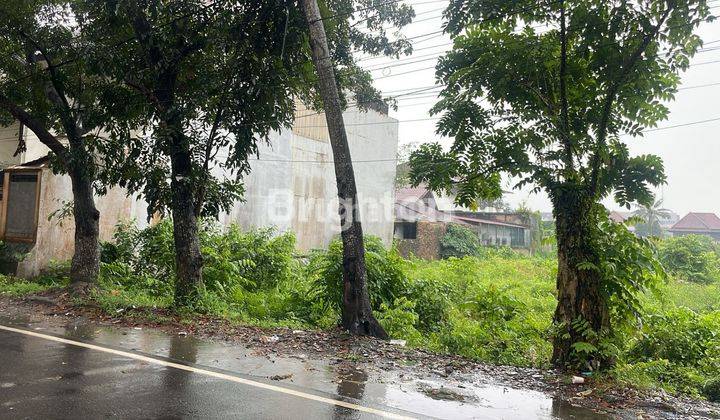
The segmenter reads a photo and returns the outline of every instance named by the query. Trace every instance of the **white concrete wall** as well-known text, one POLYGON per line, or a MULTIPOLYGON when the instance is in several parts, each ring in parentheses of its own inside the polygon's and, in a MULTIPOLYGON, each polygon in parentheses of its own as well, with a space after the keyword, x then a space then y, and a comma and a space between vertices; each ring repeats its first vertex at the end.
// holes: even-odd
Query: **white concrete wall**
POLYGON ((0 126, 0 168, 4 168, 10 166, 26 162, 32 161, 47 155, 49 150, 45 145, 41 143, 33 132, 26 128, 22 131, 25 139, 26 147, 26 151, 16 156, 12 156, 18 147, 19 128, 19 124, 15 123, 7 127, 0 126))
MULTIPOLYGON (((324 119, 313 116, 311 125, 305 121, 302 127, 295 126, 292 131, 286 130, 272 136, 271 145, 261 145, 259 159, 251 161, 252 172, 244 178, 246 191, 245 202, 238 204, 220 220, 227 224, 234 222, 249 227, 275 226, 280 231, 292 230, 296 233, 298 248, 302 250, 325 247, 340 232, 336 182, 333 163, 332 150, 328 140, 324 119)), ((350 109, 344 114, 361 206, 360 212, 365 234, 379 236, 388 245, 392 242, 393 220, 394 186, 398 137, 398 121, 374 111, 362 112, 356 109, 350 109)))

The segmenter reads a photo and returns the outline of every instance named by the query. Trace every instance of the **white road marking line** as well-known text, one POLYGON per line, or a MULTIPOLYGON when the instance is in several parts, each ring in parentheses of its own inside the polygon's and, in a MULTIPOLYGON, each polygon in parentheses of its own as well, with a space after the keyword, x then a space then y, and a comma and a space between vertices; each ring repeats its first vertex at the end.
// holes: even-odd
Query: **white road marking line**
POLYGON ((128 352, 72 340, 11 327, 0 325, 0 330, 12 332, 56 342, 72 345, 137 360, 200 374, 246 385, 294 396, 327 404, 346 408, 361 412, 377 415, 385 418, 402 419, 412 419, 412 417, 408 417, 382 410, 324 397, 287 388, 255 381, 221 373, 140 355, 128 352))

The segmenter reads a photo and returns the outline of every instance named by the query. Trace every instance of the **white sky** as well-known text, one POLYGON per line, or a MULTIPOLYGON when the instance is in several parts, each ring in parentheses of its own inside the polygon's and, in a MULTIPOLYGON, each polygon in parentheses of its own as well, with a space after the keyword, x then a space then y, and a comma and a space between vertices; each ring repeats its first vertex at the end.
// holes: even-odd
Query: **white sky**
MULTIPOLYGON (((720 121, 647 133, 644 138, 628 140, 632 154, 657 154, 664 160, 669 183, 656 192, 664 199, 664 206, 682 215, 692 211, 720 213, 720 121)), ((363 67, 376 69, 372 73, 376 80, 374 85, 382 91, 414 90, 433 85, 435 81, 433 69, 417 70, 434 66, 434 60, 399 66, 410 61, 423 60, 431 53, 439 54, 449 48, 450 39, 441 33, 412 39, 416 51, 412 56, 402 57, 400 61, 384 58, 374 58, 360 63, 363 67), (394 67, 380 69, 384 63, 394 67)), ((720 85, 679 91, 674 102, 670 104, 671 115, 667 121, 659 123, 659 127, 669 126, 720 117, 720 85)), ((400 143, 440 141, 440 137, 434 134, 436 120, 416 121, 430 116, 428 112, 433 105, 434 97, 399 99, 398 110, 389 112, 391 116, 401 121, 399 131, 400 143)), ((414 6, 418 22, 403 28, 402 32, 409 38, 441 30, 441 8, 448 3, 440 1, 430 3, 420 0, 407 3, 427 3, 414 6)), ((718 63, 692 66, 683 76, 683 86, 694 86, 720 82, 720 49, 697 54, 692 63, 714 61, 718 63)), ((524 201, 534 210, 551 211, 551 206, 546 196, 520 191, 505 195, 505 199, 514 206, 524 201)), ((720 20, 703 26, 698 31, 705 42, 720 40, 720 20)), ((605 204, 614 209, 619 207, 610 201, 605 204)))

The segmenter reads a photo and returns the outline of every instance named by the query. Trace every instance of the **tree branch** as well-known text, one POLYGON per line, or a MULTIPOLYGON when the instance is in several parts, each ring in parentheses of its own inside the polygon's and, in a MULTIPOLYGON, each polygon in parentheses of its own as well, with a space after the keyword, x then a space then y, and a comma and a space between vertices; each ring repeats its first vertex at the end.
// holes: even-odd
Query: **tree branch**
POLYGON ((51 103, 55 106, 60 116, 61 121, 69 142, 79 145, 82 135, 78 126, 78 122, 72 112, 73 110, 66 96, 64 87, 57 73, 55 65, 47 52, 46 48, 23 31, 19 31, 19 34, 31 44, 34 50, 25 48, 29 54, 28 60, 38 64, 35 58, 35 51, 39 51, 46 66, 49 76, 49 82, 46 87, 46 96, 51 103))
POLYGON ((203 164, 203 171, 202 175, 205 181, 200 184, 198 192, 196 196, 195 205, 195 216, 198 217, 201 215, 202 209, 205 199, 207 181, 209 177, 209 163, 215 157, 212 153, 216 135, 222 121, 224 107, 220 107, 220 108, 215 115, 214 119, 205 147, 205 154, 203 164))
POLYGON ((561 26, 560 33, 561 49, 559 77, 560 89, 562 137, 564 144, 566 170, 570 172, 574 170, 572 143, 570 137, 569 109, 567 94, 567 29, 565 3, 561 0, 560 3, 560 22, 561 26))
POLYGON ((5 109, 19 121, 33 132, 43 144, 44 144, 54 153, 59 156, 64 157, 67 151, 67 149, 54 135, 49 132, 41 122, 27 112, 5 96, 0 93, 0 107, 5 109))
POLYGON ((137 81, 132 79, 130 76, 126 76, 123 80, 123 83, 129 87, 137 91, 147 98, 149 101, 153 103, 159 108, 161 107, 159 100, 155 95, 153 91, 149 90, 146 86, 137 81))
POLYGON ((622 66, 617 78, 609 87, 603 105, 600 123, 598 127, 597 142, 596 148, 590 164, 591 173, 590 192, 593 196, 597 191, 600 168, 600 156, 606 144, 608 127, 613 104, 621 86, 625 81, 633 68, 652 41, 658 34, 660 30, 672 11, 675 7, 675 3, 671 2, 657 23, 650 32, 644 35, 642 41, 622 66))

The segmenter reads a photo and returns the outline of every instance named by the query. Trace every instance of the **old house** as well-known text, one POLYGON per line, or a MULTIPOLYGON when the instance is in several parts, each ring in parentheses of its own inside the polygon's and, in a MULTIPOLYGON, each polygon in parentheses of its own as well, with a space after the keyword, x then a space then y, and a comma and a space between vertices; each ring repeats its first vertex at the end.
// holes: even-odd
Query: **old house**
POLYGON ((499 213, 455 211, 452 215, 470 225, 479 233, 482 244, 486 246, 506 246, 514 248, 529 248, 531 239, 531 228, 525 215, 517 213, 499 213))
MULTIPOLYGON (((280 231, 296 232, 298 248, 304 250, 326 246, 339 232, 337 194, 331 148, 323 114, 316 114, 298 106, 296 121, 292 129, 276 132, 269 144, 261 144, 258 158, 251 160, 251 172, 244 179, 246 193, 243 201, 236 203, 228 213, 219 215, 219 222, 226 226, 235 223, 248 228, 274 226, 280 231)), ((24 251, 24 259, 4 271, 27 277, 36 276, 54 261, 66 261, 72 257, 74 230, 72 218, 61 217, 73 199, 69 177, 54 174, 48 166, 48 149, 28 130, 16 123, 0 129, 0 167, 2 174, 0 217, 0 240, 24 251), (27 150, 14 157, 19 135, 25 139, 27 150)), ((367 111, 349 108, 344 114, 355 170, 360 200, 364 205, 360 212, 366 233, 381 237, 387 245, 392 241, 395 165, 398 136, 398 121, 388 116, 386 108, 375 107, 367 111)), ((142 227, 147 224, 147 206, 143 201, 128 195, 124 189, 115 188, 95 200, 101 215, 101 240, 110 240, 116 224, 121 221, 133 221, 142 227)))
POLYGON ((720 217, 713 213, 702 213, 690 212, 674 224, 669 230, 673 236, 681 236, 693 234, 700 235, 704 235, 712 238, 717 241, 720 241, 720 217))
POLYGON ((438 209, 438 200, 432 192, 428 191, 426 187, 421 185, 413 188, 402 188, 396 192, 394 236, 400 252, 405 256, 412 254, 418 257, 428 259, 440 259, 441 240, 446 235, 448 223, 462 225, 476 232, 482 244, 486 246, 504 246, 523 249, 530 248, 530 228, 527 224, 523 224, 521 216, 514 213, 486 213, 463 211, 444 212, 438 209))
POLYGON ((434 260, 440 258, 440 244, 447 231, 448 224, 453 223, 468 226, 465 222, 436 209, 434 195, 423 187, 399 189, 396 193, 395 210, 394 237, 400 252, 404 256, 414 255, 420 258, 434 260))

